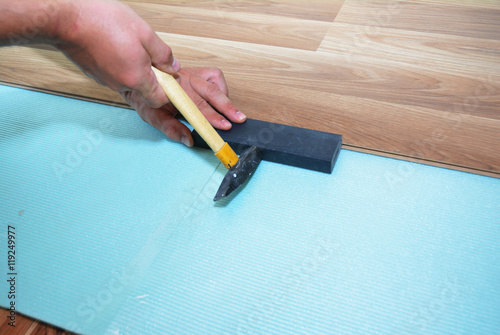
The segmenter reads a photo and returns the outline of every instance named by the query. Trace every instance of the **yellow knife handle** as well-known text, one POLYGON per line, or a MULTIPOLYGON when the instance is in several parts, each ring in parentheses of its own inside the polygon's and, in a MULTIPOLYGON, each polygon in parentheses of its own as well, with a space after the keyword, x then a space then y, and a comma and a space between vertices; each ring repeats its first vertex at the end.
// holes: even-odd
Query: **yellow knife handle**
POLYGON ((175 78, 170 75, 152 67, 158 81, 169 99, 184 117, 205 141, 214 152, 217 158, 222 162, 225 167, 229 169, 237 163, 238 157, 231 147, 224 141, 212 126, 185 92, 175 78))

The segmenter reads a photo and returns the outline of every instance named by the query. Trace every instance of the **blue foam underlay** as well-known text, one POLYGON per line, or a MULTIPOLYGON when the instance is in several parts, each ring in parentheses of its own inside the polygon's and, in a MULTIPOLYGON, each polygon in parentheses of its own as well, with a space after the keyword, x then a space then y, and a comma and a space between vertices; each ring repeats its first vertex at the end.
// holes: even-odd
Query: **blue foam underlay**
MULTIPOLYGON (((225 172, 211 152, 200 149, 190 149, 171 141, 140 119, 134 111, 8 87, 0 86, 1 115, 0 134, 0 208, 2 252, 7 276, 7 225, 16 228, 16 311, 83 334, 491 334, 500 333, 500 180, 496 179, 344 150, 342 150, 332 175, 264 162, 245 186, 223 202, 211 202, 225 172)), ((9 307, 7 281, 1 280, 0 306, 9 307)))

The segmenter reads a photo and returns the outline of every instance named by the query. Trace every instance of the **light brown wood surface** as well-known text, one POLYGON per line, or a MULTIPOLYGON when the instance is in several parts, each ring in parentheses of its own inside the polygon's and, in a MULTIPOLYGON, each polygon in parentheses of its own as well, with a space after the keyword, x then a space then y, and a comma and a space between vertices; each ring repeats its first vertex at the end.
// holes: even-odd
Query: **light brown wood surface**
MULTIPOLYGON (((223 70, 229 86, 230 97, 248 117, 342 134, 346 148, 498 177, 500 177, 500 1, 490 0, 445 1, 441 0, 397 1, 369 0, 261 1, 196 1, 131 0, 126 2, 146 20, 172 48, 184 66, 217 66, 223 70)), ((119 95, 85 77, 74 65, 58 52, 45 47, 10 47, 0 49, 0 82, 65 95, 119 105, 125 104, 119 95)))
POLYGON ((69 335, 74 334, 65 331, 62 329, 33 319, 20 314, 16 314, 15 327, 13 327, 8 324, 10 320, 6 317, 11 313, 4 309, 0 309, 0 334, 4 335, 69 335))

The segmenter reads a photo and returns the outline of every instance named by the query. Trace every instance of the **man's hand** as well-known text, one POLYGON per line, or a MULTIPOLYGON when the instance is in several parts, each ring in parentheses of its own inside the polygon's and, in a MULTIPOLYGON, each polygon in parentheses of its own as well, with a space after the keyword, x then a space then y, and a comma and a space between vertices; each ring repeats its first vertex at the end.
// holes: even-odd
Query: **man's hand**
MULTIPOLYGON (((231 125, 223 115, 233 122, 240 123, 246 120, 246 116, 238 110, 228 98, 228 91, 226 82, 222 73, 218 68, 191 68, 179 70, 179 73, 182 87, 190 97, 207 119, 215 128, 227 130, 231 128, 231 125)), ((176 119, 177 109, 170 103, 158 108, 151 107, 137 92, 131 91, 126 91, 121 94, 129 104, 135 109, 142 119, 161 131, 170 138, 174 140, 179 141, 190 147, 193 145, 193 140, 188 128, 176 119)))
POLYGON ((189 130, 173 117, 178 112, 168 101, 167 97, 157 80, 151 66, 178 77, 184 89, 215 128, 228 129, 232 126, 223 116, 224 114, 231 122, 242 122, 247 118, 236 109, 227 96, 227 86, 221 71, 215 68, 204 68, 179 71, 181 66, 175 59, 169 46, 163 42, 147 23, 128 6, 118 0, 0 0, 0 46, 8 45, 13 39, 29 43, 49 43, 58 48, 88 76, 120 93, 142 118, 174 140, 181 141, 188 146, 192 146, 193 142, 189 130))
POLYGON ((180 64, 173 56, 170 48, 165 44, 145 21, 141 18, 128 6, 118 1, 106 0, 81 0, 72 2, 69 17, 60 19, 63 29, 60 35, 60 42, 54 44, 86 74, 101 84, 121 93, 134 92, 140 95, 150 107, 160 107, 169 102, 151 69, 151 65, 167 73, 174 74, 180 69, 180 64))

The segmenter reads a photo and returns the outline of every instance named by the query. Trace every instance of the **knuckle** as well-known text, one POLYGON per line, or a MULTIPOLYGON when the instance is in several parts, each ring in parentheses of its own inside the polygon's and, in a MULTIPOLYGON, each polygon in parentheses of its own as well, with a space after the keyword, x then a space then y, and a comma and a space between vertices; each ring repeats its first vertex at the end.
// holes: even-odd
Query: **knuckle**
POLYGON ((232 111, 236 112, 236 109, 234 105, 231 101, 227 100, 226 100, 221 103, 221 109, 225 111, 229 111, 232 112, 232 111))
POLYGON ((135 90, 141 86, 141 81, 140 76, 134 73, 129 73, 121 75, 119 79, 124 87, 129 88, 127 89, 135 90))
POLYGON ((158 97, 151 95, 149 96, 145 96, 144 99, 147 104, 150 108, 156 109, 162 107, 163 103, 158 97))
POLYGON ((222 75, 222 71, 219 67, 215 66, 211 67, 210 66, 210 70, 215 74, 218 75, 222 75))
POLYGON ((207 92, 210 96, 214 96, 220 94, 220 91, 217 85, 211 82, 210 81, 207 85, 207 92))
POLYGON ((139 39, 148 42, 148 43, 153 41, 155 36, 155 32, 152 27, 148 24, 144 22, 139 22, 141 23, 136 23, 136 28, 139 35, 139 39))
POLYGON ((169 99, 160 87, 156 87, 156 89, 154 89, 152 93, 149 97, 149 105, 153 108, 159 108, 169 103, 169 99))
POLYGON ((200 97, 197 97, 193 99, 193 101, 198 108, 199 108, 202 113, 204 113, 208 110, 209 110, 211 106, 210 105, 207 101, 200 97))
POLYGON ((217 67, 211 67, 210 72, 211 70, 211 77, 217 80, 224 79, 224 77, 223 73, 221 69, 217 67))
POLYGON ((163 120, 160 125, 159 130, 172 139, 175 139, 176 132, 176 128, 174 122, 171 122, 174 120, 163 120))
POLYGON ((166 58, 169 59, 172 55, 172 51, 171 47, 170 47, 166 44, 164 43, 165 52, 164 53, 166 58))
POLYGON ((171 48, 167 45, 164 45, 164 49, 158 61, 159 64, 166 64, 171 62, 172 58, 172 52, 171 48))

